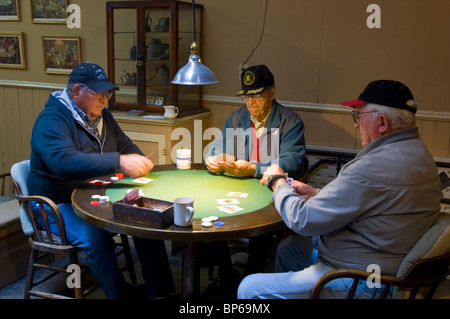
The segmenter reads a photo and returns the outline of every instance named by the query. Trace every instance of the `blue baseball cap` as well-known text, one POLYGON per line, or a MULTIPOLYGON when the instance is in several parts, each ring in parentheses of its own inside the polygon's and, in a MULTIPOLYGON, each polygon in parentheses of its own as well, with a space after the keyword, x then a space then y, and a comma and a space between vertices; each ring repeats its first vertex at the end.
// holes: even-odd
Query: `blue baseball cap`
POLYGON ((119 87, 109 81, 107 76, 105 72, 99 65, 87 62, 77 65, 72 71, 69 76, 69 82, 74 83, 79 83, 84 84, 90 88, 96 91, 101 92, 109 91, 113 89, 119 90, 119 87))

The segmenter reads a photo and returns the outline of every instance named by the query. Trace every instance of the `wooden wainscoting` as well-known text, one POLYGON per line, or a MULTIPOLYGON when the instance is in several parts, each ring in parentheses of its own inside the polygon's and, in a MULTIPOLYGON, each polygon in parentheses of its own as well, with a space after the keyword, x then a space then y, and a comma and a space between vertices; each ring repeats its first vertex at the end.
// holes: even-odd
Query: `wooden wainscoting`
MULTIPOLYGON (((305 138, 308 146, 319 146, 358 150, 361 148, 361 141, 358 129, 354 126, 350 108, 337 105, 327 105, 299 103, 279 101, 282 105, 292 108, 302 119, 305 124, 305 138)), ((419 112, 417 114, 417 124, 422 139, 434 157, 446 161, 450 160, 450 112, 419 112)), ((216 127, 222 129, 224 123, 229 114, 243 105, 241 100, 234 98, 225 98, 205 96, 204 107, 211 110, 212 115, 209 119, 209 123, 210 127, 216 127)))
MULTIPOLYGON (((42 83, 0 81, 0 172, 8 172, 11 166, 16 162, 29 158, 31 132, 35 119, 44 106, 51 92, 63 89, 65 85, 42 83)), ((358 130, 353 125, 350 109, 336 105, 324 105, 309 103, 279 101, 284 105, 291 108, 300 115, 305 124, 306 130, 305 134, 307 145, 349 149, 360 149, 360 139, 358 130)), ((419 112, 416 117, 421 136, 433 156, 446 160, 450 160, 450 112, 419 112)), ((205 120, 205 127, 217 128, 221 130, 226 119, 230 113, 243 105, 240 99, 232 97, 204 96, 204 107, 211 110, 211 116, 205 120)))

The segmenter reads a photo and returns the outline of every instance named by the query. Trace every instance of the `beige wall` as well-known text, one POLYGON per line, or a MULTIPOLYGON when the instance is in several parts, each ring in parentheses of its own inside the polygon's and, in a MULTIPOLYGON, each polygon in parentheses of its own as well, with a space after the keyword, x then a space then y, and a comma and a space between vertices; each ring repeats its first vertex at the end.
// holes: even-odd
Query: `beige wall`
MULTIPOLYGON (((262 43, 247 64, 266 63, 276 76, 279 99, 311 103, 336 104, 359 93, 370 80, 382 78, 392 78, 405 82, 412 90, 420 104, 421 110, 450 112, 444 93, 450 86, 450 63, 448 59, 450 44, 448 40, 450 0, 377 0, 373 1, 351 0, 272 0, 268 2, 267 19, 262 43), (366 25, 367 7, 371 2, 381 6, 381 29, 369 29, 366 25)), ((196 0, 205 6, 202 49, 202 61, 215 72, 220 83, 204 88, 206 95, 233 96, 239 88, 238 67, 248 57, 258 41, 262 26, 265 0, 196 0)), ((84 61, 95 62, 106 66, 106 27, 105 0, 70 0, 81 7, 81 29, 70 29, 63 25, 32 24, 31 19, 30 4, 28 0, 20 0, 21 22, 0 22, 0 31, 24 31, 28 70, 0 69, 0 79, 56 83, 65 83, 66 77, 62 75, 50 75, 43 72, 41 35, 76 35, 82 38, 82 53, 84 61)))
MULTIPOLYGON (((450 86, 450 63, 448 57, 450 44, 448 40, 450 0, 376 0, 372 1, 352 0, 273 0, 268 2, 268 10, 264 36, 260 46, 249 61, 249 65, 264 63, 273 71, 277 84, 279 99, 312 103, 335 104, 358 95, 369 81, 383 78, 401 80, 411 88, 422 110, 450 112, 444 93, 450 86), (381 29, 369 29, 366 24, 367 6, 373 2, 381 7, 381 29)), ((257 43, 262 27, 265 0, 197 0, 205 5, 203 56, 204 63, 213 69, 220 83, 206 88, 204 93, 214 95, 234 95, 240 86, 237 75, 239 63, 243 63, 257 43)))
POLYGON ((77 29, 70 29, 64 24, 42 24, 32 23, 31 18, 30 0, 20 0, 20 16, 21 18, 19 22, 6 22, 0 21, 0 31, 20 31, 24 32, 27 69, 23 70, 0 69, 0 79, 66 84, 67 79, 67 75, 46 74, 44 71, 42 42, 41 37, 50 35, 67 36, 81 36, 82 55, 83 61, 87 61, 100 64, 106 66, 106 1, 102 0, 72 0, 68 2, 78 4, 81 8, 81 28, 77 29))
MULTIPOLYGON (((359 148, 359 137, 352 124, 348 109, 339 107, 339 101, 356 97, 369 81, 380 78, 391 78, 403 81, 412 89, 420 108, 418 124, 423 138, 434 156, 450 158, 450 111, 444 94, 450 87, 450 63, 448 59, 450 44, 448 40, 450 0, 366 0, 270 0, 268 4, 268 14, 262 43, 247 64, 266 63, 276 76, 277 99, 296 110, 305 121, 307 144, 348 148, 359 148), (381 29, 368 29, 366 25, 366 8, 372 2, 381 6, 381 29)), ((44 73, 41 35, 75 35, 81 37, 83 60, 97 63, 106 67, 106 27, 105 0, 70 0, 81 7, 81 29, 70 29, 63 25, 32 24, 29 0, 20 0, 21 22, 0 22, 0 31, 24 31, 27 65, 27 70, 0 69, 0 172, 7 171, 13 163, 29 156, 29 140, 34 120, 46 101, 49 93, 65 84, 67 76, 44 73)), ((221 128, 226 115, 241 104, 234 96, 239 88, 238 67, 249 55, 258 41, 262 25, 265 0, 196 0, 205 6, 202 49, 202 61, 214 71, 220 83, 204 87, 205 106, 212 110, 210 125, 221 128)))

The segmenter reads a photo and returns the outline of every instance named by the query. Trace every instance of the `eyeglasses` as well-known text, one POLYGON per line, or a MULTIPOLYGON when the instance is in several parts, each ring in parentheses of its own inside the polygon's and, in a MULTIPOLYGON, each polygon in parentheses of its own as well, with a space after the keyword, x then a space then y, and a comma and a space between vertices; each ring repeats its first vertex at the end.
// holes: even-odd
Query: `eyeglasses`
POLYGON ((359 123, 360 115, 370 113, 375 113, 379 111, 371 111, 363 112, 359 112, 359 110, 353 110, 352 113, 353 120, 355 124, 358 124, 359 123))
POLYGON ((251 97, 254 100, 260 100, 262 98, 262 94, 256 94, 252 95, 243 95, 239 96, 245 101, 248 101, 251 97))
POLYGON ((112 90, 103 92, 98 92, 91 89, 87 86, 83 84, 80 84, 84 89, 88 91, 92 94, 99 99, 102 98, 106 97, 108 100, 112 97, 113 93, 113 91, 112 90))

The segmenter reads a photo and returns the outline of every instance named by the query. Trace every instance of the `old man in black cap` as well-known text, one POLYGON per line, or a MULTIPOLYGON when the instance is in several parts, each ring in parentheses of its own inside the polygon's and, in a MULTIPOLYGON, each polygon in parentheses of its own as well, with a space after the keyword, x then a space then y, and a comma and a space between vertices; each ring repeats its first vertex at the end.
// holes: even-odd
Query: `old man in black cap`
MULTIPOLYGON (((301 179, 306 170, 304 128, 303 122, 295 112, 279 104, 275 99, 276 92, 274 76, 266 65, 256 65, 243 70, 241 74, 241 90, 237 93, 247 104, 231 114, 225 122, 221 136, 211 143, 209 151, 205 157, 206 168, 213 173, 220 173, 224 172, 236 176, 247 176, 257 178, 261 178, 267 167, 274 163, 278 164, 292 178, 301 179)), ((249 258, 243 276, 253 273, 262 271, 269 254, 273 246, 272 234, 250 238, 249 258)), ((222 264, 215 290, 222 292, 227 291, 231 294, 237 292, 233 287, 235 280, 229 256, 222 264)), ((214 252, 224 251, 216 248, 214 252)))
POLYGON ((277 163, 291 177, 298 179, 302 177, 306 168, 304 157, 305 153, 304 124, 298 115, 291 110, 281 105, 275 100, 276 90, 273 75, 266 65, 256 65, 243 70, 241 76, 241 89, 237 94, 245 101, 246 105, 230 115, 223 128, 221 137, 211 143, 209 151, 205 157, 206 166, 208 170, 214 173, 226 172, 232 175, 252 176, 260 179, 266 168, 273 163, 277 163))

